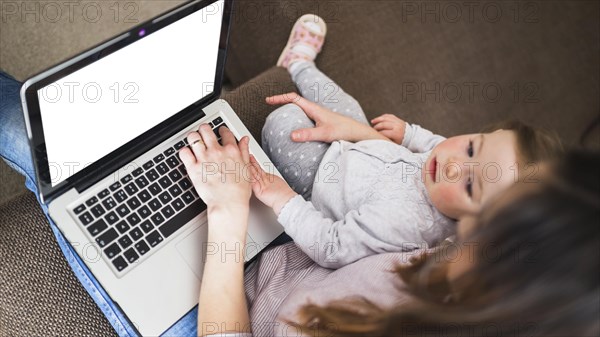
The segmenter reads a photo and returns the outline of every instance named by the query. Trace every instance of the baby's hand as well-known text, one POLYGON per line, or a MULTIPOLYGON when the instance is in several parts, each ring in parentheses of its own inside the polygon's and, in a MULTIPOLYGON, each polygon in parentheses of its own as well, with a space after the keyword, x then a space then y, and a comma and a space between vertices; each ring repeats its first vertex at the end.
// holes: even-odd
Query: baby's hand
POLYGON ((290 199, 297 195, 284 180, 277 176, 266 172, 261 168, 255 157, 251 155, 250 158, 250 163, 253 169, 253 174, 252 189, 256 197, 262 202, 273 209, 276 215, 279 215, 281 210, 290 199))
POLYGON ((406 122, 402 120, 394 115, 389 114, 385 114, 372 120, 371 122, 373 125, 374 129, 384 136, 390 139, 394 142, 400 145, 402 144, 404 138, 406 126, 406 122))

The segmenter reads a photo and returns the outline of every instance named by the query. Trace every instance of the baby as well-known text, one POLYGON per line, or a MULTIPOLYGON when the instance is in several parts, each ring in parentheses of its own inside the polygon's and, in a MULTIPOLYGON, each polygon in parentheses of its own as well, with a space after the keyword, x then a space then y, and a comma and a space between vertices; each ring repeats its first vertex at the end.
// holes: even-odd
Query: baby
POLYGON ((302 250, 323 267, 338 268, 369 255, 435 246, 455 231, 455 222, 467 215, 475 213, 488 201, 515 181, 524 165, 550 156, 561 146, 554 137, 515 121, 508 123, 492 132, 457 136, 447 139, 422 128, 405 122, 392 115, 384 115, 373 120, 374 128, 370 126, 359 104, 316 68, 313 62, 322 46, 327 28, 321 18, 311 14, 301 17, 296 23, 277 65, 287 68, 303 97, 293 93, 266 98, 269 104, 286 104, 269 114, 262 132, 262 146, 287 181, 261 171, 252 188, 257 198, 273 209, 286 232, 302 250))

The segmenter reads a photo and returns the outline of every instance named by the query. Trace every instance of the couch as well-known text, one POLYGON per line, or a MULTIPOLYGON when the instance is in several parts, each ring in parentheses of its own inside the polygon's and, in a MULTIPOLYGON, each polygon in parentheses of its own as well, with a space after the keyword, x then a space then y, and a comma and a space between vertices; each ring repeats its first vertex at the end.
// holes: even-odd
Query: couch
MULTIPOLYGON (((273 108, 264 104, 264 96, 295 90, 287 71, 274 66, 295 19, 304 13, 311 12, 322 16, 328 24, 328 38, 316 65, 359 101, 369 118, 385 113, 391 113, 446 136, 477 131, 487 124, 513 117, 554 130, 568 146, 579 146, 581 132, 599 115, 600 33, 598 23, 599 2, 582 1, 498 2, 471 3, 438 1, 371 1, 363 0, 275 1, 239 0, 235 6, 226 72, 228 91, 222 95, 233 106, 254 136, 260 139, 260 131, 266 117, 273 108)), ((55 242, 46 220, 32 193, 27 192, 0 206, 0 336, 60 335, 64 336, 115 335, 110 325, 71 272, 55 242)), ((600 147, 600 135, 596 131, 587 141, 587 146, 600 147)))

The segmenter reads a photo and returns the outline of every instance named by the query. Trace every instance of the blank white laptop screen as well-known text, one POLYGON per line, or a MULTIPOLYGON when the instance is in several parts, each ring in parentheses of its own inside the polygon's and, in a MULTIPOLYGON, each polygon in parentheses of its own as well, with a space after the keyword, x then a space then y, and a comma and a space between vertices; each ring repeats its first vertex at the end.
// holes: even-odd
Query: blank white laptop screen
POLYGON ((223 11, 223 1, 219 1, 151 34, 120 50, 39 90, 38 94, 52 186, 59 183, 207 95, 213 93, 223 11))

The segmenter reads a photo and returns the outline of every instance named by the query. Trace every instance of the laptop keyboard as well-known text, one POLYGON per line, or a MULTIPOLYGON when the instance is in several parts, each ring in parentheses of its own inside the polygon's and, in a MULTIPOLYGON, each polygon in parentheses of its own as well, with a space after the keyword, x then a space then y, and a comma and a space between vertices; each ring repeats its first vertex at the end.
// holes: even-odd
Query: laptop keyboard
MULTIPOLYGON (((204 202, 200 199, 189 178, 185 168, 178 155, 178 150, 188 145, 186 137, 118 181, 111 184, 73 209, 79 221, 103 251, 104 256, 109 259, 117 271, 122 272, 131 269, 132 264, 153 249, 157 248, 167 238, 175 233, 192 219, 206 209, 204 202)), ((220 116, 209 123, 220 141, 218 127, 227 126, 220 116)))

